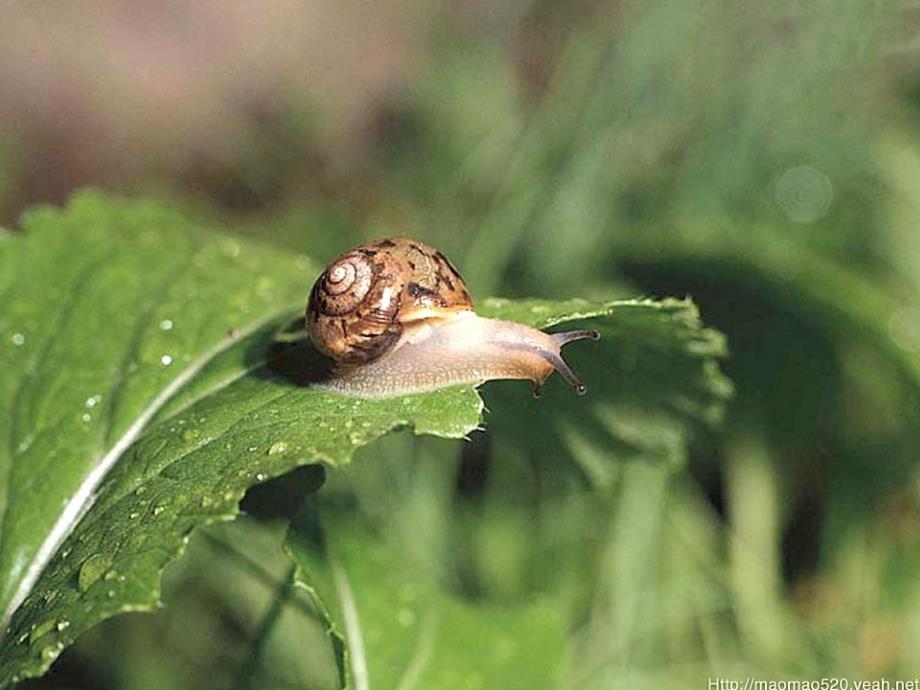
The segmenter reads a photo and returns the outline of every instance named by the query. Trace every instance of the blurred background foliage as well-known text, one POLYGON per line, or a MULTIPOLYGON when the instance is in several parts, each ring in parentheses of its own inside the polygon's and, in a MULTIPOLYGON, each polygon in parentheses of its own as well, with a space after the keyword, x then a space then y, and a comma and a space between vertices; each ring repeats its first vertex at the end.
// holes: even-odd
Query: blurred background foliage
MULTIPOLYGON (((708 676, 911 678, 920 674, 920 147, 920 4, 890 0, 612 0, 504 0, 500 3, 332 0, 151 2, 4 3, 0 11, 0 222, 13 230, 24 207, 40 202, 60 203, 85 184, 179 202, 203 221, 323 260, 368 237, 408 233, 442 248, 460 266, 475 296, 693 295, 706 322, 725 331, 732 354, 725 367, 738 389, 720 431, 700 431, 688 459, 680 448, 627 458, 582 438, 572 426, 543 426, 538 405, 516 403, 499 384, 485 387, 491 430, 462 445, 398 436, 367 449, 320 493, 333 509, 360 513, 468 599, 498 606, 548 596, 565 610, 567 668, 548 688, 702 688, 708 676), (542 447, 526 443, 527 424, 555 429, 542 447)), ((335 687, 336 675, 321 630, 290 587, 280 542, 296 497, 296 476, 250 502, 249 518, 195 536, 188 555, 169 571, 162 613, 114 619, 87 636, 35 688, 335 687)))

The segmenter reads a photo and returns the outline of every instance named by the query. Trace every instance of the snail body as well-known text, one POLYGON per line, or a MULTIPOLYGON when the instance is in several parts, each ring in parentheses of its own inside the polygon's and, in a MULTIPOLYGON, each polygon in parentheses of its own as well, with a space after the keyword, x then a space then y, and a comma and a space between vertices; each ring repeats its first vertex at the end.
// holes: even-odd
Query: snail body
POLYGON ((456 384, 474 384, 493 379, 531 379, 535 395, 553 371, 558 371, 582 395, 586 390, 561 357, 561 347, 570 341, 599 337, 595 331, 574 331, 552 334, 514 322, 477 316, 463 278, 440 251, 412 239, 393 237, 358 247, 335 259, 318 278, 311 291, 306 314, 307 329, 315 347, 335 362, 332 375, 320 385, 343 393, 368 398, 387 397, 425 391, 456 384))

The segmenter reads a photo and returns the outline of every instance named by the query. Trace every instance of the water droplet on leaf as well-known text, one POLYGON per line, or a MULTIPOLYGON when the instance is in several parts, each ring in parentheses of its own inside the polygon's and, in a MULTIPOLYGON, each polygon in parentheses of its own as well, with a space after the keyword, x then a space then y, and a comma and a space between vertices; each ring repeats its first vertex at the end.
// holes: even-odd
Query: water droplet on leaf
POLYGON ((63 644, 59 643, 57 644, 51 645, 42 649, 41 652, 42 659, 49 662, 54 660, 63 649, 63 644))
POLYGON ((285 453, 288 449, 288 444, 284 441, 277 441, 271 445, 268 450, 268 455, 277 455, 285 453))
POLYGON ((52 630, 55 626, 55 620, 50 619, 34 625, 29 635, 30 644, 33 644, 37 640, 52 630))
POLYGON ((112 558, 111 554, 102 553, 95 554, 86 559, 81 566, 78 576, 78 585, 81 592, 87 591, 95 582, 99 580, 110 567, 112 562, 112 558))

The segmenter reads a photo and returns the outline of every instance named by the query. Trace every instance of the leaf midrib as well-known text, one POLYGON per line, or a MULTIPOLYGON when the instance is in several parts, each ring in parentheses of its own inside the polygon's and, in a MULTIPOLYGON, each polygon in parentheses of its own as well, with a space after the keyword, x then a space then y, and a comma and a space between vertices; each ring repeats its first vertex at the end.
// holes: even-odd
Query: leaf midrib
POLYGON ((15 612, 31 592, 38 579, 63 542, 74 530, 99 495, 95 492, 127 449, 138 439, 159 410, 214 359, 238 342, 290 309, 289 307, 266 318, 253 322, 236 334, 223 338, 180 373, 142 410, 121 436, 99 460, 77 489, 59 515, 53 527, 29 563, 21 580, 0 620, 0 628, 7 626, 15 612))

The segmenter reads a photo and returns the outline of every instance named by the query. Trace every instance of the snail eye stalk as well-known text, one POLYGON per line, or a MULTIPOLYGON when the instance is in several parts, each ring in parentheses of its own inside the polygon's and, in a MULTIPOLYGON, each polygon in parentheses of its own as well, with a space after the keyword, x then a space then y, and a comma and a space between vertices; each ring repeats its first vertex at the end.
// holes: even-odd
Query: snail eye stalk
MULTIPOLYGON (((578 395, 586 395, 587 387, 581 382, 561 356, 551 352, 541 353, 554 367, 560 374, 573 388, 578 395)), ((551 334, 550 336, 560 348, 569 343, 581 340, 598 340, 600 336, 599 332, 592 330, 578 330, 551 334)), ((539 397, 539 387, 535 386, 534 396, 539 397)))

